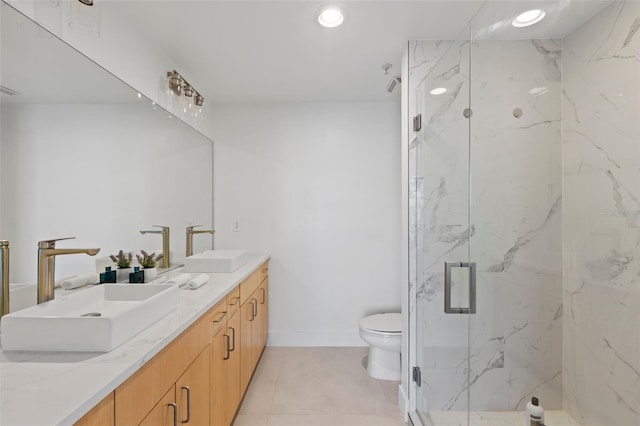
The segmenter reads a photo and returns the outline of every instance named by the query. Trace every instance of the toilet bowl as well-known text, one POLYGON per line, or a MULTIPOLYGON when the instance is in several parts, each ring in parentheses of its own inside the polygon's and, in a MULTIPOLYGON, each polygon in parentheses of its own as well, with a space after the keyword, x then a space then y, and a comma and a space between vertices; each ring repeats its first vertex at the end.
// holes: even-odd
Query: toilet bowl
POLYGON ((402 317, 400 313, 386 313, 368 316, 360 320, 359 332, 361 337, 369 346, 369 351, 367 367, 368 374, 373 378, 384 380, 400 380, 401 374, 400 358, 401 346, 402 317))

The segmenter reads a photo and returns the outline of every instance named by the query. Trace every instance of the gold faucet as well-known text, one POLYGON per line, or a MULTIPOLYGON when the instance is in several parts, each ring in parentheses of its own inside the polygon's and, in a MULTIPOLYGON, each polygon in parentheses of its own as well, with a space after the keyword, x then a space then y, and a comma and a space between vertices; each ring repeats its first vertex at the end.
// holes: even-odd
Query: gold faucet
POLYGON ((40 241, 38 244, 38 284, 37 303, 39 304, 54 299, 55 275, 55 258, 57 255, 78 254, 84 253, 90 256, 96 255, 100 250, 100 248, 76 249, 55 249, 55 242, 63 240, 74 239, 75 237, 40 241))
POLYGON ((169 258, 170 254, 169 250, 170 244, 170 228, 167 226, 154 225, 152 226, 161 228, 161 230, 141 230, 140 233, 144 235, 145 234, 162 234, 162 245, 163 255, 162 259, 161 267, 166 269, 170 267, 170 260, 169 258))
POLYGON ((9 283, 9 241, 5 240, 0 240, 0 277, 1 281, 0 304, 0 317, 9 313, 10 304, 9 283))
POLYGON ((203 234, 207 233, 210 234, 214 234, 216 230, 194 230, 194 228, 198 227, 203 225, 196 225, 192 226, 186 226, 186 257, 193 256, 193 234, 203 234))

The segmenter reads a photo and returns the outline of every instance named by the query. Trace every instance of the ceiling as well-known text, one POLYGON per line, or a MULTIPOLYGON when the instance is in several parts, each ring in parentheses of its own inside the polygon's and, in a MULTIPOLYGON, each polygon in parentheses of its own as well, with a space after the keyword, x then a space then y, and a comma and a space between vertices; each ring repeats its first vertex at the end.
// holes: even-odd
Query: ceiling
MULTIPOLYGON (((390 94, 386 89, 388 82, 400 72, 401 57, 408 39, 456 39, 474 16, 473 37, 484 39, 562 38, 611 2, 594 0, 526 1, 519 0, 505 1, 370 1, 348 0, 337 3, 346 13, 345 24, 335 29, 324 28, 315 23, 314 16, 323 5, 336 3, 300 0, 279 1, 157 0, 103 0, 103 7, 111 8, 153 43, 160 45, 175 62, 183 67, 178 69, 205 96, 207 104, 287 102, 341 102, 400 101, 399 86, 390 94), (533 27, 516 29, 509 24, 514 15, 534 7, 546 9, 548 18, 533 27), (381 67, 384 63, 393 64, 387 75, 381 67)), ((130 102, 137 93, 105 71, 95 72, 95 64, 56 38, 26 21, 9 7, 2 15, 2 84, 19 92, 20 96, 1 95, 3 103, 35 102, 90 103, 96 101, 96 88, 103 89, 98 102, 130 102)))
MULTIPOLYGON (((386 101, 399 99, 399 89, 390 94, 385 90, 392 76, 400 74, 400 60, 408 39, 455 39, 483 5, 483 1, 342 1, 337 3, 346 11, 345 23, 339 28, 325 29, 314 22, 314 15, 323 5, 336 4, 324 1, 245 1, 187 0, 175 1, 137 0, 112 3, 115 7, 153 41, 160 44, 173 59, 191 72, 185 76, 212 103, 332 101, 386 101), (387 76, 381 67, 385 62, 393 65, 387 76)), ((484 37, 540 38, 562 37, 592 16, 610 2, 565 0, 540 2, 515 0, 488 3, 482 10, 478 27, 488 27, 504 18, 508 24, 513 17, 535 5, 546 9, 550 18, 533 27, 515 33, 510 25, 503 26, 505 31, 484 32, 484 37)))

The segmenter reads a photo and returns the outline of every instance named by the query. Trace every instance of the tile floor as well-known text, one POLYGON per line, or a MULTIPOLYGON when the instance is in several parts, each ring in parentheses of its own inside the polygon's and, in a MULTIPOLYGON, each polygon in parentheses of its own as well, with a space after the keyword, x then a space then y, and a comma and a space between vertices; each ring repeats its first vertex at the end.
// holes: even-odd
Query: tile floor
POLYGON ((404 426, 398 406, 398 382, 376 380, 369 377, 362 363, 368 352, 366 347, 348 348, 289 348, 267 347, 258 366, 233 426, 404 426))

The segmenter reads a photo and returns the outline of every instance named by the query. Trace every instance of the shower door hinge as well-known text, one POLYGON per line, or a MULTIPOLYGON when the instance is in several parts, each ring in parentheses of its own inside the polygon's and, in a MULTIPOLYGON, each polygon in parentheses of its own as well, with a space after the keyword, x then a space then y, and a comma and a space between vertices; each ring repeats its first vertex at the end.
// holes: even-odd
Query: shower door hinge
POLYGON ((421 129, 421 114, 417 114, 413 119, 413 131, 416 132, 420 131, 421 129))
POLYGON ((417 386, 420 387, 421 387, 421 371, 420 367, 413 367, 413 381, 416 382, 417 386))

